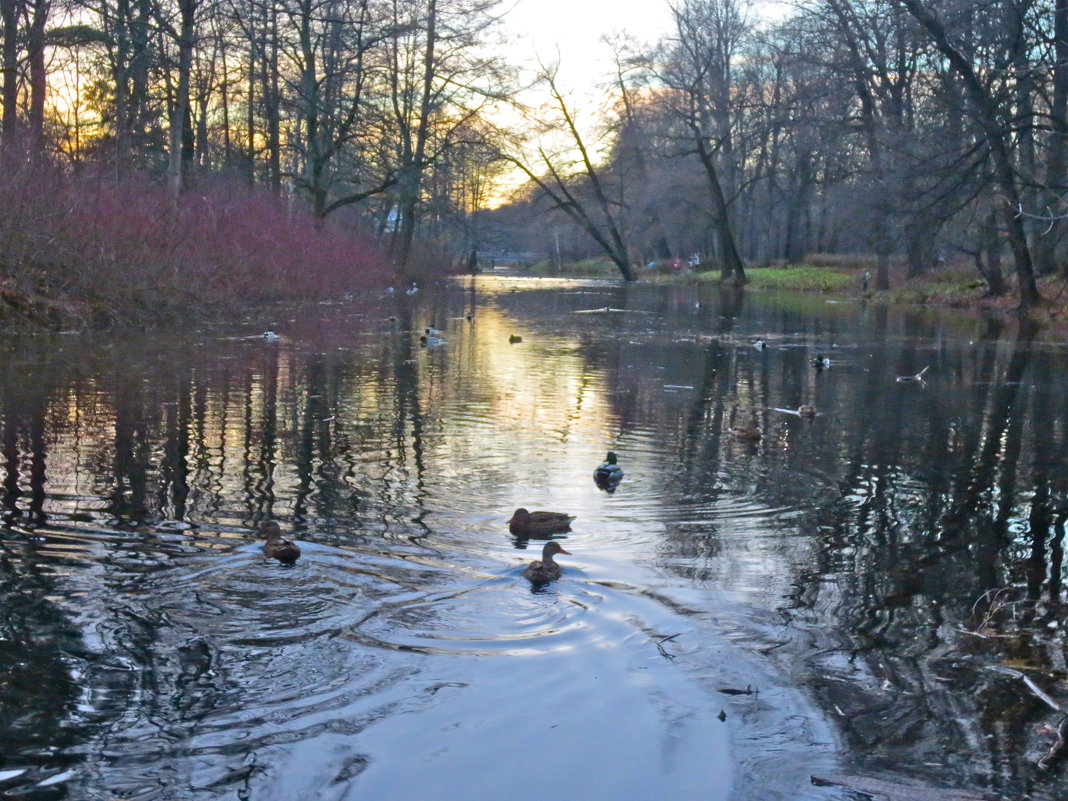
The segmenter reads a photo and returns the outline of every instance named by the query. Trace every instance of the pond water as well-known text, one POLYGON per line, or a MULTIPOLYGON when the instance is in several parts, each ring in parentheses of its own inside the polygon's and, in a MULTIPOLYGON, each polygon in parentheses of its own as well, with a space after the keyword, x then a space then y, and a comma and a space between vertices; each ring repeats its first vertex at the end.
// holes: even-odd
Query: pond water
POLYGON ((804 297, 481 277, 425 286, 421 292, 290 310, 184 332, 6 337, 0 390, 3 466, 0 550, 0 796, 33 799, 542 799, 856 799, 848 788, 812 783, 811 776, 860 776, 986 791, 996 798, 1056 798, 1065 770, 1055 743, 1067 702, 1062 540, 1068 515, 1068 348, 1010 323, 804 297), (518 506, 575 514, 560 581, 533 588, 521 574, 543 543, 513 539, 506 523, 518 506), (293 566, 265 559, 255 529, 274 518, 304 549, 293 566), (626 474, 614 492, 597 488, 591 472, 613 450, 626 474), (425 326, 440 328, 442 343, 419 345, 425 326), (730 430, 757 424, 763 437, 745 440, 730 430))

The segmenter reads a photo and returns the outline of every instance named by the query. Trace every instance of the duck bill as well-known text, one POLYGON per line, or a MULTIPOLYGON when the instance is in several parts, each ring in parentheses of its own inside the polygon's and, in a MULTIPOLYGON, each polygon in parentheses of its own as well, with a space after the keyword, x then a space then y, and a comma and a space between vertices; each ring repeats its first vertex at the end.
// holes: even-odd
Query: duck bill
POLYGON ((559 551, 559 553, 569 555, 572 553, 566 550, 561 547, 559 551))

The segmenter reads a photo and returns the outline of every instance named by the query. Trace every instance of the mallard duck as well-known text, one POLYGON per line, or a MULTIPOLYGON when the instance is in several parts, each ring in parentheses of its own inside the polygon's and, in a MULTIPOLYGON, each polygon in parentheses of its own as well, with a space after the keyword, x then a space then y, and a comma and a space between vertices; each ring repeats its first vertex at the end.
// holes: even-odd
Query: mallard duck
POLYGON ((281 336, 277 334, 272 330, 266 330, 262 335, 263 339, 268 342, 276 342, 281 340, 281 336))
POLYGON ((812 417, 816 416, 817 412, 815 405, 811 404, 801 404, 797 410, 797 415, 805 417, 812 417))
POLYGON ((737 409, 735 406, 730 413, 729 425, 729 429, 733 437, 740 440, 756 441, 762 439, 762 434, 759 422, 758 413, 754 410, 750 410, 750 421, 748 425, 740 424, 735 424, 737 409))
POLYGON ((810 363, 818 372, 831 365, 831 359, 820 354, 818 354, 810 359, 810 363))
POLYGON ((522 342, 522 338, 520 335, 512 334, 509 338, 509 343, 514 344, 522 342))
POLYGON ((754 422, 747 426, 732 426, 730 429, 732 435, 736 438, 741 440, 756 441, 762 439, 762 432, 759 426, 754 422))
POLYGON ((617 463, 617 455, 613 452, 608 452, 606 460, 597 467, 593 473, 594 480, 598 487, 604 488, 617 485, 623 477, 624 473, 622 469, 617 463))
POLYGON ((425 334, 420 336, 419 339, 420 345, 426 347, 430 347, 443 345, 446 341, 442 338, 437 336, 429 336, 425 334))
POLYGON ((266 541, 262 547, 263 552, 269 557, 285 563, 294 563, 301 554, 301 549, 296 543, 284 537, 277 523, 273 521, 269 521, 262 524, 260 532, 261 536, 265 537, 266 541))
POLYGON ((425 335, 429 337, 439 336, 444 332, 432 326, 427 326, 424 331, 425 335))
POLYGON ((536 584, 548 583, 561 577, 562 569, 554 560, 554 556, 559 553, 570 555, 557 541, 548 541, 543 548, 542 559, 533 562, 524 570, 524 577, 536 584))
POLYGON ((565 513, 546 511, 537 511, 531 512, 524 508, 518 508, 508 523, 510 532, 517 537, 530 538, 542 537, 570 531, 570 522, 576 518, 565 513))
POLYGON ((753 344, 755 348, 759 351, 764 351, 767 349, 767 345, 766 341, 762 339, 757 339, 753 344))

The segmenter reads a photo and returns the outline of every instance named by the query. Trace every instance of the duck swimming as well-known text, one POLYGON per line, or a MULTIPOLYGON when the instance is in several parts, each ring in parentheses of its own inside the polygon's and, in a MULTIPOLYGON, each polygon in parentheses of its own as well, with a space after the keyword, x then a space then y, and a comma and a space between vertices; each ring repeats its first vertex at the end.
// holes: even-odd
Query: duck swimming
POLYGON ((554 555, 561 553, 571 555, 557 541, 548 541, 543 548, 542 559, 531 563, 524 571, 524 577, 535 584, 544 584, 560 578, 562 574, 562 568, 553 559, 554 555))
POLYGON ((272 330, 267 330, 262 334, 262 338, 266 341, 271 342, 276 342, 280 340, 281 336, 277 334, 272 330))
POLYGON ((262 524, 260 531, 261 536, 265 537, 266 541, 262 547, 263 552, 269 557, 290 564, 296 561, 301 556, 301 550, 297 544, 283 536, 277 522, 269 521, 262 524))
POLYGON ((604 489, 608 487, 614 487, 622 480, 624 473, 622 469, 617 463, 617 455, 613 452, 608 452, 606 460, 597 467, 593 473, 593 477, 595 482, 598 487, 604 489))
POLYGON ((732 435, 738 440, 757 441, 762 438, 762 432, 760 428, 755 422, 747 426, 732 426, 730 430, 732 435))
POLYGON ((522 338, 520 335, 512 334, 509 338, 510 344, 514 344, 522 342, 522 338))
POLYGON ((801 404, 797 410, 797 415, 804 417, 815 417, 817 413, 815 405, 811 404, 801 404))
POLYGON ((510 532, 515 536, 523 538, 531 538, 544 537, 559 533, 570 531, 570 522, 576 518, 568 514, 548 511, 537 511, 531 512, 524 508, 518 508, 508 523, 510 532))

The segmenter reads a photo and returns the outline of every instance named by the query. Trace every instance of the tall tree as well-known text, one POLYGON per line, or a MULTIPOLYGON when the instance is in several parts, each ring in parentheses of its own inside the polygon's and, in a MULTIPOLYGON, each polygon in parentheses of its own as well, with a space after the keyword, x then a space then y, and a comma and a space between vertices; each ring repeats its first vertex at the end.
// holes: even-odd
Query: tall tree
POLYGON ((686 0, 672 9, 675 30, 667 61, 660 74, 678 102, 674 111, 683 120, 706 179, 712 205, 713 220, 719 241, 723 278, 740 285, 746 282, 745 270, 736 239, 731 207, 737 180, 731 117, 739 111, 732 102, 732 69, 736 51, 748 28, 745 7, 736 0, 686 0))
POLYGON ((558 83, 558 64, 542 68, 541 80, 548 90, 554 114, 554 119, 537 121, 542 133, 564 129, 569 151, 574 150, 575 172, 565 171, 568 160, 560 153, 551 153, 542 146, 537 147, 538 158, 536 163, 514 152, 506 157, 522 171, 552 202, 555 208, 561 211, 595 241, 600 249, 616 265, 625 281, 634 281, 635 277, 622 225, 624 204, 612 198, 590 148, 558 83))
MULTIPOLYGON (((1031 252, 1024 225, 1024 210, 1019 180, 1011 156, 1011 124, 1012 110, 1005 107, 1003 97, 995 94, 984 84, 976 65, 963 54, 951 41, 944 21, 920 0, 899 0, 929 35, 932 42, 961 79, 970 102, 969 110, 983 134, 992 164, 994 179, 1003 200, 1004 223, 1013 255, 1018 287, 1020 310, 1027 310, 1039 303, 1041 299, 1036 285, 1031 252)), ((1014 40, 1023 35, 1023 25, 1019 21, 1006 34, 1014 40)), ((1016 49, 1023 46, 1014 41, 1009 48, 1016 49)))

